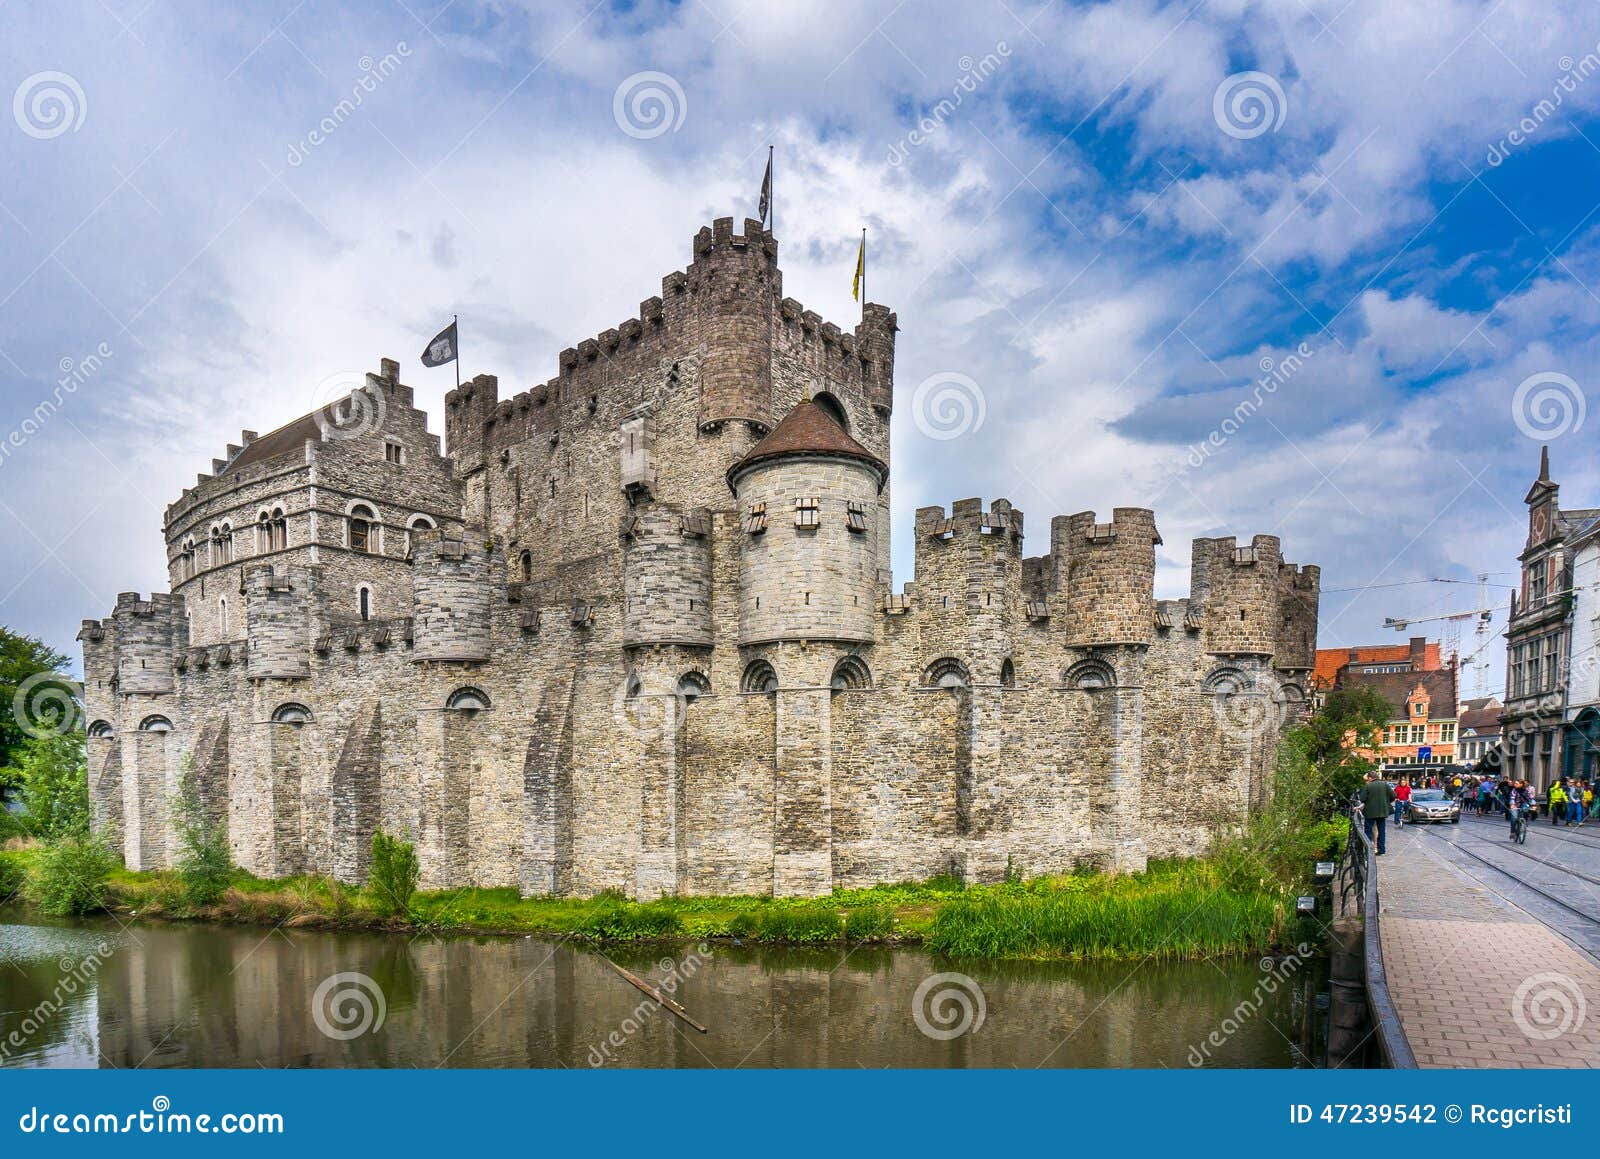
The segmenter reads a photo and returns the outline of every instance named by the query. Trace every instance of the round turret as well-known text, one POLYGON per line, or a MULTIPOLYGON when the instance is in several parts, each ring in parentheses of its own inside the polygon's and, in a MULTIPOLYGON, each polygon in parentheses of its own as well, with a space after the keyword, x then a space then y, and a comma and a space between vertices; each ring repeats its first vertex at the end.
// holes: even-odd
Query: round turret
POLYGON ((137 593, 119 593, 114 613, 117 662, 117 692, 124 694, 139 693, 152 694, 172 692, 174 687, 173 664, 173 596, 165 593, 153 593, 149 601, 141 601, 137 593))
POLYGON ((413 624, 415 661, 486 661, 490 651, 491 558, 480 543, 468 543, 459 533, 443 529, 421 529, 413 533, 413 624))
POLYGON ((775 242, 758 221, 746 220, 744 236, 734 235, 732 218, 717 219, 711 229, 702 229, 695 239, 695 259, 688 272, 688 283, 700 318, 700 328, 706 352, 702 361, 699 424, 702 428, 733 419, 758 424, 764 431, 771 423, 772 312, 779 288, 775 242))
POLYGON ((1094 511, 1056 518, 1052 523, 1053 552, 1066 563, 1067 643, 1077 648, 1125 644, 1148 645, 1153 634, 1155 546, 1161 542, 1152 510, 1140 508, 1115 508, 1110 523, 1097 523, 1094 511))
POLYGON ((877 499, 887 476, 887 467, 846 433, 822 408, 807 398, 727 473, 740 517, 740 644, 751 645, 784 640, 830 640, 869 643, 875 640, 878 537, 884 534, 877 499))
POLYGON ((624 531, 625 646, 673 644, 708 647, 712 645, 710 517, 705 511, 682 512, 659 503, 634 510, 624 531))

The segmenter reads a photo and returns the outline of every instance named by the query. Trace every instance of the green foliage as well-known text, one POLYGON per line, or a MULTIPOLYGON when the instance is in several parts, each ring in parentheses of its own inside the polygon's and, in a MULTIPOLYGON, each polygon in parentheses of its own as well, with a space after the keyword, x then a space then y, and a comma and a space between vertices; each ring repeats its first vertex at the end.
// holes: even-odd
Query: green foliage
POLYGON ((805 944, 815 945, 840 942, 845 933, 839 909, 831 903, 779 902, 740 913, 729 926, 735 936, 762 943, 805 944))
POLYGON ((894 935, 895 919, 893 908, 886 906, 867 906, 850 909, 846 915, 844 931, 845 940, 852 943, 887 940, 894 935))
POLYGON ((180 791, 174 806, 175 827, 179 841, 177 872, 187 904, 192 907, 208 907, 219 903, 229 886, 235 873, 225 823, 208 815, 194 786, 189 758, 185 758, 180 781, 180 791))
POLYGON ((927 944, 935 951, 961 957, 1026 958, 1194 958, 1217 954, 1253 952, 1269 948, 1275 941, 1283 912, 1275 895, 1222 888, 1209 872, 1197 867, 1102 880, 1097 887, 1023 891, 995 888, 978 888, 940 909, 927 944))
MULTIPOLYGON (((68 657, 48 647, 40 641, 0 626, 0 789, 20 785, 18 766, 22 749, 31 738, 24 728, 28 721, 17 719, 15 713, 18 688, 30 678, 42 673, 56 673, 67 665, 68 657)), ((38 702, 42 694, 59 694, 70 698, 76 690, 67 676, 60 679, 33 686, 27 699, 29 704, 38 702)), ((44 702, 58 704, 66 702, 54 695, 47 695, 44 702)))
POLYGON ((681 933, 682 923, 677 913, 668 905, 661 903, 640 904, 612 898, 603 898, 576 923, 575 930, 579 935, 597 940, 614 941, 629 941, 667 938, 681 933))
POLYGON ((372 840, 372 864, 368 887, 375 900, 377 911, 389 916, 403 916, 409 914, 420 877, 420 865, 414 844, 379 831, 374 832, 372 840))
POLYGON ((69 732, 60 735, 46 734, 39 737, 29 737, 13 751, 18 762, 15 771, 21 783, 24 809, 21 826, 25 831, 46 841, 64 837, 89 835, 90 809, 84 735, 80 732, 69 732))
POLYGON ((46 845, 36 853, 30 885, 33 900, 44 913, 59 916, 75 916, 98 912, 108 907, 108 878, 118 866, 117 858, 102 841, 88 837, 66 837, 46 845))
POLYGON ((0 905, 9 902, 23 891, 27 879, 27 864, 22 854, 0 852, 0 905))

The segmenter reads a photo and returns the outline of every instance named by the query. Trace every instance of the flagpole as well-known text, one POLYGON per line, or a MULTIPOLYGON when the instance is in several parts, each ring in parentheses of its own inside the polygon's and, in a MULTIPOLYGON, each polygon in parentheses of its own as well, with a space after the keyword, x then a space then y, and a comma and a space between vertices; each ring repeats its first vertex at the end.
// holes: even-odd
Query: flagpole
POLYGON ((460 371, 459 324, 458 315, 453 315, 453 325, 455 329, 456 346, 455 355, 456 386, 459 391, 460 384, 460 371))
POLYGON ((866 243, 867 227, 862 227, 861 270, 861 318, 864 323, 865 317, 865 307, 868 301, 866 243))
MULTIPOLYGON (((775 173, 768 189, 768 231, 776 238, 775 221, 775 173)), ((774 172, 774 146, 769 144, 769 174, 774 172)))

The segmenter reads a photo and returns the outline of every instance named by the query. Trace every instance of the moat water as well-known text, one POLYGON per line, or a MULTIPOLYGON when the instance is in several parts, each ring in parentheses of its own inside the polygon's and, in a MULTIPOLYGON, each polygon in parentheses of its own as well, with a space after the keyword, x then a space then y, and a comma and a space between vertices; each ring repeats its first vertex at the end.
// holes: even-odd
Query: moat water
POLYGON ((1268 971, 1255 959, 1176 964, 1083 964, 949 961, 913 949, 762 949, 725 945, 606 949, 534 938, 433 938, 181 925, 121 925, 110 921, 49 922, 13 915, 0 918, 0 1066, 45 1067, 1039 1067, 1300 1067, 1319 1059, 1325 982, 1320 962, 1268 971), (607 958, 649 983, 671 982, 674 999, 709 1032, 701 1034, 638 991, 608 964, 607 958))

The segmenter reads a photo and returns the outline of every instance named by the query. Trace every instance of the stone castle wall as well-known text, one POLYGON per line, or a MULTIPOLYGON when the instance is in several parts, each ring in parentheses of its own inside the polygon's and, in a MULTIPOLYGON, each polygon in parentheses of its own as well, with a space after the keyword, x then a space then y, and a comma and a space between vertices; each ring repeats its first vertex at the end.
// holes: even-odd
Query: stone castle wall
POLYGON ((851 333, 783 297, 776 242, 751 221, 740 236, 725 219, 696 235, 691 266, 668 277, 635 318, 561 353, 555 378, 502 401, 496 378, 480 374, 446 397, 444 455, 390 361, 367 380, 379 416, 357 430, 317 433, 268 459, 232 466, 251 434, 166 512, 175 594, 121 597, 110 619, 84 622, 94 822, 139 869, 172 863, 171 805, 186 777, 226 825, 236 858, 253 872, 365 878, 373 829, 413 835, 427 887, 516 885, 526 893, 811 893, 952 871, 974 881, 1095 864, 1137 869, 1147 857, 1193 853, 1263 798, 1278 728, 1297 713, 1314 643, 1318 573, 1283 563, 1276 539, 1197 541, 1191 599, 1154 601, 1155 515, 1136 508, 1055 518, 1046 556, 1023 556, 1023 515, 1002 498, 916 512, 916 579, 897 591, 890 581, 888 485, 876 469, 844 457, 797 454, 728 473, 803 398, 827 401, 866 451, 888 463, 896 318, 871 303, 851 333), (234 557, 180 570, 185 541, 233 519, 234 557), (349 516, 359 501, 382 525, 364 552, 351 546, 349 516), (284 509, 287 543, 253 538, 259 511, 284 509), (796 525, 796 499, 818 499, 816 529, 796 525), (766 529, 752 532, 750 509, 766 502, 766 529))

